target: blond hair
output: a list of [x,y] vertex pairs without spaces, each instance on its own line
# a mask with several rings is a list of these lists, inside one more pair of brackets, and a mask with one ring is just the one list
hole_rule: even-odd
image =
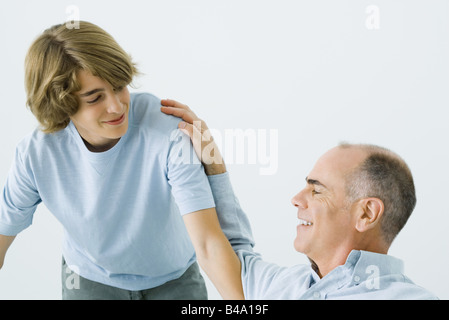
[[65,24],[56,25],[46,30],[32,43],[25,60],[25,85],[27,97],[27,105],[40,123],[42,131],[46,133],[52,133],[65,128],[70,123],[70,117],[78,111],[79,105],[78,97],[74,93],[81,90],[76,74],[81,70],[85,70],[109,83],[115,89],[120,89],[130,84],[138,71],[130,56],[125,52],[109,34],[99,27],[89,22],[80,21],[80,29],[68,29]]

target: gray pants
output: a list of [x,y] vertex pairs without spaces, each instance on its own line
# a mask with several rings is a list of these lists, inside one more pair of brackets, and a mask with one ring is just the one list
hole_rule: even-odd
[[64,259],[62,260],[62,299],[65,300],[207,300],[207,292],[204,280],[201,274],[197,263],[192,264],[180,278],[169,281],[162,285],[157,287],[138,291],[130,291],[110,286],[89,280],[77,275],[78,286],[74,287],[70,285],[71,280],[75,272],[69,269]]

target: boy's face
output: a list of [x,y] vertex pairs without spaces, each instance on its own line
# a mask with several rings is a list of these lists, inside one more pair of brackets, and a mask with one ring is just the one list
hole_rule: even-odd
[[126,132],[128,128],[128,116],[130,101],[130,95],[127,87],[116,90],[107,82],[93,75],[89,71],[80,70],[77,76],[81,86],[81,90],[75,94],[79,97],[80,104],[78,112],[70,117],[89,150],[98,152],[105,151],[113,147]]

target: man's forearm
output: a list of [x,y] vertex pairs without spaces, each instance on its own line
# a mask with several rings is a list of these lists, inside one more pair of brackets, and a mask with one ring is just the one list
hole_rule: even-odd
[[250,222],[247,216],[240,206],[239,202],[234,193],[230,178],[229,173],[213,175],[208,176],[209,183],[213,194],[216,207],[215,209],[220,223],[220,227],[232,246],[234,250],[244,249],[247,250],[252,250],[254,243]]

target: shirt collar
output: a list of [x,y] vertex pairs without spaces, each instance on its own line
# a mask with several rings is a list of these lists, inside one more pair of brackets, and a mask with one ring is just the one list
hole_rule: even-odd
[[[389,255],[365,251],[359,251],[353,250],[348,257],[346,264],[349,268],[353,267],[352,280],[355,284],[373,279],[375,277],[380,277],[395,274],[402,274],[404,269],[402,260],[401,260]],[[355,258],[357,254],[358,258]]]
[[[348,275],[351,274],[351,282],[355,285],[373,278],[376,277],[394,274],[403,274],[403,262],[401,260],[389,255],[359,250],[352,250],[348,256],[344,265],[337,267],[329,273],[329,275],[343,272]],[[311,286],[321,280],[320,278],[314,269],[312,262],[311,269],[310,287]]]

